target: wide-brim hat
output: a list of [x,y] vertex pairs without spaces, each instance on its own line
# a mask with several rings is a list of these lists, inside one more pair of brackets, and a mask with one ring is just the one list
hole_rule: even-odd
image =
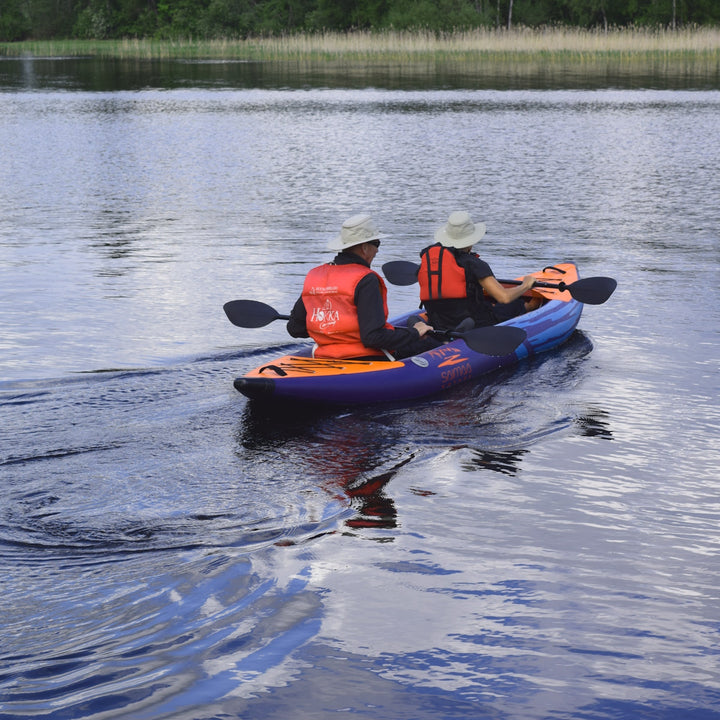
[[342,225],[340,234],[328,242],[328,249],[339,251],[373,240],[379,239],[383,237],[379,232],[374,222],[370,216],[366,214],[358,214],[344,221]]
[[486,234],[486,227],[484,223],[474,223],[468,213],[463,211],[458,211],[451,214],[446,224],[435,232],[435,241],[440,242],[443,246],[461,249],[470,247],[479,241]]

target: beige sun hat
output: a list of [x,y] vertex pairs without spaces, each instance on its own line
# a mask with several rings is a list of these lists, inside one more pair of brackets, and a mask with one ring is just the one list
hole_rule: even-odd
[[446,247],[452,247],[460,249],[470,247],[476,243],[485,235],[486,227],[484,223],[479,223],[475,224],[468,213],[463,211],[458,211],[451,214],[446,224],[435,232],[435,241],[440,243]]
[[342,250],[383,237],[379,232],[374,222],[370,216],[366,214],[357,214],[344,221],[339,235],[329,241],[327,248],[331,250]]

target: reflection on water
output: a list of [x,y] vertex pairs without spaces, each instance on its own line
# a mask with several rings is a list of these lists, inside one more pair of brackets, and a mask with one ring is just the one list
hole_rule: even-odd
[[613,433],[611,429],[610,417],[609,413],[599,408],[587,408],[583,414],[576,417],[574,421],[576,425],[580,430],[582,435],[589,437],[597,437],[609,440],[613,439]]
[[472,89],[593,89],[600,88],[711,89],[720,87],[720,68],[706,57],[677,60],[667,57],[629,62],[613,56],[602,62],[571,62],[550,57],[542,61],[508,60],[501,62],[485,59],[480,63],[443,61],[413,63],[403,62],[392,65],[344,65],[340,63],[265,62],[243,61],[133,60],[98,58],[27,58],[0,58],[0,89],[29,90],[57,89],[101,92],[155,88],[176,89],[188,87],[223,88],[287,88],[303,90],[314,87],[357,89],[371,87],[399,90]]
[[[442,90],[438,91],[239,89],[218,91],[193,88],[168,91],[6,93],[0,107],[0,138],[4,162],[0,164],[0,279],[3,321],[1,377],[21,379],[107,368],[152,366],[171,359],[238,344],[248,348],[288,341],[281,322],[251,333],[229,327],[221,309],[226,300],[253,296],[289,313],[308,267],[328,259],[325,245],[347,213],[372,209],[389,240],[381,247],[382,261],[411,257],[426,243],[450,207],[477,207],[489,224],[483,250],[495,271],[516,274],[562,259],[576,260],[583,274],[614,275],[628,264],[615,243],[607,243],[613,232],[622,232],[626,254],[650,259],[642,268],[676,267],[673,245],[656,221],[659,212],[673,217],[687,255],[712,252],[711,224],[702,219],[717,197],[716,144],[667,144],[665,137],[713,137],[718,109],[717,93]],[[417,305],[417,289],[393,287],[389,299],[392,315]],[[691,183],[695,189],[689,206],[684,188]],[[455,173],[447,173],[447,157],[455,158]]]
[[[583,436],[612,438],[608,413],[598,408],[569,408],[561,402],[559,415],[547,405],[548,393],[566,393],[582,381],[587,370],[586,361],[594,346],[585,334],[578,330],[566,344],[553,353],[532,358],[516,367],[490,374],[480,382],[472,383],[423,402],[384,404],[363,408],[311,407],[282,402],[267,405],[250,400],[245,404],[237,435],[241,456],[262,463],[292,462],[294,471],[299,477],[312,478],[329,493],[348,499],[356,514],[343,522],[347,528],[396,528],[397,510],[389,486],[394,477],[426,453],[433,455],[437,448],[447,448],[461,458],[457,468],[470,474],[487,470],[513,477],[520,475],[528,444],[574,428]],[[397,453],[408,436],[425,448],[423,453]],[[433,493],[421,484],[412,491],[420,497]]]
[[[93,374],[70,382],[25,387],[21,382],[3,397],[2,411],[15,408],[15,442],[6,448],[0,563],[7,579],[1,607],[7,632],[0,654],[0,685],[12,714],[53,717],[55,707],[74,717],[273,717],[280,703],[306,708],[308,717],[362,714],[394,718],[413,708],[413,718],[504,716],[519,703],[528,719],[544,718],[538,707],[567,708],[566,716],[605,720],[603,698],[636,691],[644,701],[615,700],[622,712],[635,712],[651,703],[685,703],[690,685],[705,710],[713,706],[713,692],[699,681],[712,670],[699,650],[694,656],[700,670],[687,663],[687,647],[701,648],[709,635],[698,619],[711,612],[713,539],[705,522],[713,487],[698,482],[685,498],[667,491],[667,476],[653,478],[652,457],[634,458],[616,395],[586,392],[606,361],[584,332],[579,332],[558,351],[426,403],[353,410],[263,410],[231,390],[236,365],[258,360],[253,354],[198,358],[189,367],[150,373]],[[46,544],[25,542],[32,526]],[[86,449],[92,452],[53,453],[52,448]],[[656,681],[657,668],[678,680]],[[41,628],[53,626],[52,648]],[[58,407],[68,422],[54,423]],[[213,387],[228,389],[210,400]]]
[[332,408],[310,408],[288,404],[264,406],[248,401],[237,436],[244,453],[249,450],[257,462],[266,454],[280,453],[295,456],[295,471],[306,477],[317,477],[317,482],[329,492],[347,498],[353,510],[353,516],[345,521],[346,526],[352,528],[366,527],[395,528],[396,511],[392,498],[386,495],[385,488],[399,470],[413,460],[412,454],[393,462],[395,444],[393,435],[363,420],[359,421],[355,414]]
[[[14,76],[21,62],[0,60],[0,76],[32,92],[4,91],[0,105],[0,365],[0,553],[2,640],[0,644],[0,697],[7,717],[205,720],[210,718],[361,717],[419,720],[475,717],[606,720],[610,717],[718,718],[717,660],[718,450],[718,267],[718,92],[452,90],[454,82],[476,88],[488,78],[450,78],[444,91],[379,90],[383,83],[421,83],[398,70],[373,89],[244,89],[243,83],[267,82],[273,68],[190,68],[175,90],[152,90],[178,69],[174,62],[135,68],[25,62],[26,80]],[[577,260],[582,276],[615,275],[619,289],[606,305],[585,309],[579,330],[558,350],[423,402],[348,409],[262,411],[232,389],[234,376],[292,350],[282,323],[247,332],[228,324],[221,305],[234,297],[255,297],[289,312],[309,266],[330,259],[324,244],[354,211],[372,210],[388,236],[382,260],[411,259],[451,210],[477,208],[489,225],[482,250],[496,272],[514,275],[562,260]],[[417,288],[389,288],[392,314],[417,306]],[[121,83],[131,92],[90,91]],[[152,368],[94,373],[108,367]]]
[[523,450],[515,451],[473,451],[469,460],[462,463],[461,467],[469,472],[480,470],[489,470],[513,476],[517,475],[520,461],[527,451]]
[[273,452],[291,440],[296,443],[309,442],[315,433],[317,424],[330,415],[330,411],[313,409],[306,406],[262,405],[248,401],[242,411],[242,421],[239,425],[237,437],[240,445],[246,450],[258,453]]

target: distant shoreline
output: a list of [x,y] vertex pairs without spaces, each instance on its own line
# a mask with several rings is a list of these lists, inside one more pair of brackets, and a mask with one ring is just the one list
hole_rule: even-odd
[[704,72],[720,72],[720,28],[697,28],[676,30],[635,28],[604,31],[561,28],[526,29],[518,28],[510,31],[482,29],[441,34],[426,32],[372,32],[297,34],[281,37],[251,38],[239,40],[158,40],[154,39],[25,41],[0,43],[0,57],[30,56],[39,58],[86,57],[144,60],[176,59],[292,62],[315,65],[340,66],[431,63],[468,65],[513,63],[576,64],[587,66],[609,61],[622,64],[668,63],[683,66],[690,70],[698,64]]

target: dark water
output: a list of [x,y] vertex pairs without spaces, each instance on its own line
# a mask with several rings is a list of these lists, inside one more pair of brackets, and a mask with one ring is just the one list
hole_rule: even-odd
[[[17,81],[32,61],[0,61],[0,538],[0,718],[92,718],[473,718],[693,718],[720,718],[718,431],[720,196],[720,93],[716,90],[374,88],[209,84],[195,80],[195,65],[177,83],[100,89],[77,77],[103,68],[35,69],[43,82]],[[586,308],[577,333],[557,351],[421,404],[262,412],[232,390],[234,376],[293,347],[281,323],[246,332],[227,323],[221,304],[236,297],[254,297],[287,312],[309,267],[330,257],[323,247],[347,215],[367,209],[387,234],[377,262],[412,258],[452,210],[465,208],[489,225],[482,253],[499,275],[517,275],[556,261],[575,260],[583,276],[612,275],[620,284],[608,304]],[[399,312],[416,303],[415,289],[392,287],[390,309]]]
[[526,60],[500,63],[489,61],[480,66],[443,60],[380,66],[324,66],[317,63],[290,62],[280,63],[233,60],[188,61],[167,59],[153,60],[108,58],[38,57],[28,56],[20,59],[0,57],[0,67],[4,89],[23,91],[32,90],[68,90],[101,91],[198,88],[232,89],[285,89],[306,90],[312,88],[359,89],[374,87],[395,90],[481,89],[486,90],[584,90],[593,89],[720,90],[720,64],[709,59],[651,57],[633,62],[610,56],[606,61],[585,61],[581,64],[556,60],[546,64]]

